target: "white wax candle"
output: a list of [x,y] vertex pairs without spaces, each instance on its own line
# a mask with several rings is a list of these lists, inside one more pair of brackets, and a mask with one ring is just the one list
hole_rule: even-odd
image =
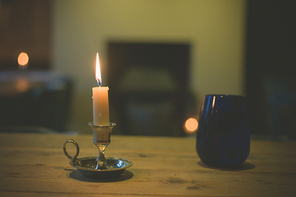
[[93,96],[93,124],[96,125],[108,125],[110,124],[109,119],[109,111],[108,92],[109,88],[107,87],[94,87],[92,88]]
[[107,87],[101,87],[102,81],[100,69],[100,67],[99,56],[97,52],[96,61],[96,79],[99,85],[99,87],[94,87],[92,88],[93,108],[93,124],[96,125],[102,125],[106,126],[110,124],[109,119],[109,109],[108,92],[109,88]]

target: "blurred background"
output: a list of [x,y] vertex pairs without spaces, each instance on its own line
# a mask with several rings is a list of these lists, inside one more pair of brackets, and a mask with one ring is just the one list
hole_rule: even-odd
[[295,139],[296,127],[296,81],[295,77],[296,49],[295,31],[296,17],[296,4],[294,0],[222,0],[76,0],[0,0],[0,127],[2,131],[23,131],[74,132],[81,134],[91,134],[91,129],[87,124],[92,121],[92,87],[98,86],[95,79],[95,54],[99,51],[102,72],[103,86],[109,86],[110,120],[117,123],[113,134],[134,135],[187,136],[196,131],[199,109],[204,94],[237,94],[247,96],[249,108],[251,133],[261,135],[284,136]]

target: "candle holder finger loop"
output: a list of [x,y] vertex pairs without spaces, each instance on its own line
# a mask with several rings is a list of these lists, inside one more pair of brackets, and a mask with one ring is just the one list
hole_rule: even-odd
[[[73,161],[78,157],[79,153],[79,147],[78,143],[74,140],[72,139],[70,139],[66,141],[65,142],[63,145],[63,150],[65,155],[72,161]],[[67,151],[66,147],[68,143],[70,143],[74,144],[76,148],[76,152],[74,156],[70,156]]]

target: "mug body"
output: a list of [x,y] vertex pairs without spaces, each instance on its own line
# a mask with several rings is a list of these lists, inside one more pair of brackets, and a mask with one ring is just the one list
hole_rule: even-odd
[[248,157],[250,150],[250,138],[248,114],[246,107],[245,97],[237,95],[205,95],[202,104],[200,112],[199,125],[196,140],[196,150],[202,162],[209,166],[221,168],[236,168],[242,165]]

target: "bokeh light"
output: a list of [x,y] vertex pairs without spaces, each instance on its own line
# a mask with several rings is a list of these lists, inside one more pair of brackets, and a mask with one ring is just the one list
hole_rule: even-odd
[[184,128],[185,132],[189,134],[194,134],[197,130],[198,126],[198,122],[196,118],[190,117],[192,118],[190,118],[185,121]]
[[27,67],[29,61],[29,57],[27,53],[23,52],[21,52],[18,57],[18,62],[19,66],[23,68]]

